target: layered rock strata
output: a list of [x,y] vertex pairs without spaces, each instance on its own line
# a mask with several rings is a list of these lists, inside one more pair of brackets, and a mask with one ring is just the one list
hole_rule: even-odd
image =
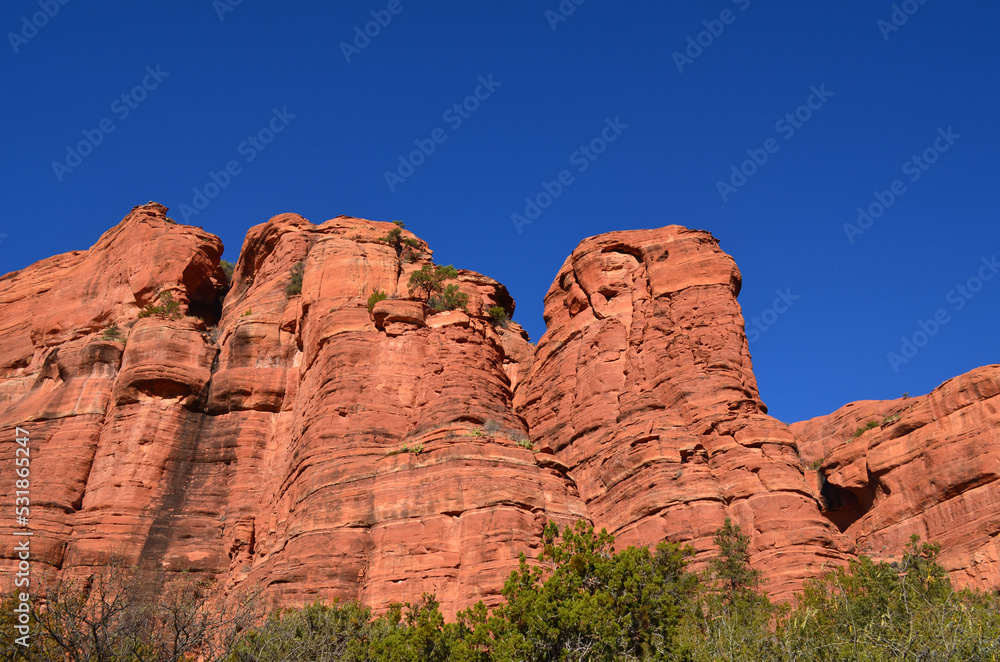
[[[394,243],[391,224],[342,216],[318,225],[288,213],[250,229],[231,279],[220,269],[221,241],[202,230],[172,223],[161,204],[139,206],[88,250],[57,256],[0,278],[0,436],[13,440],[15,426],[30,431],[33,555],[36,571],[84,575],[116,554],[150,567],[212,575],[228,588],[262,585],[276,604],[302,604],[318,597],[356,599],[378,610],[434,592],[448,615],[481,599],[492,604],[521,553],[536,557],[544,523],[584,520],[615,533],[618,545],[686,542],[696,547],[698,568],[713,554],[712,532],[729,516],[751,534],[754,565],[765,571],[773,595],[786,598],[804,580],[862,550],[896,554],[912,531],[942,541],[954,577],[995,587],[998,580],[996,475],[997,365],[955,379],[928,396],[892,403],[860,403],[791,428],[767,415],[754,379],[739,304],[740,272],[710,234],[675,226],[585,239],[565,262],[545,299],[546,333],[535,348],[517,324],[491,324],[491,306],[513,313],[514,302],[501,283],[465,270],[453,282],[470,298],[465,310],[437,312],[408,291],[409,275],[432,261],[431,248],[405,230]],[[847,433],[866,416],[892,418],[895,424],[854,437]],[[178,303],[178,315],[151,314],[167,293]],[[0,475],[13,476],[13,454],[0,456]],[[9,481],[0,485],[4,503],[12,503]],[[0,520],[0,536],[9,535],[13,521]],[[3,567],[14,564],[10,549],[3,549]],[[388,298],[368,304],[375,290]]]
[[888,401],[864,401],[852,403],[828,415],[791,425],[804,461],[815,468],[815,485],[826,515],[857,544],[859,552],[879,559],[897,556],[913,534],[942,545],[941,562],[957,584],[988,589],[1000,586],[1000,380],[1000,365],[989,365],[949,380],[927,395]]

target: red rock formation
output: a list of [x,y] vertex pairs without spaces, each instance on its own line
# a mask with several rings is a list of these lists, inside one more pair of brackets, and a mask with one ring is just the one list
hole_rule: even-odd
[[[35,265],[0,281],[0,317],[25,336],[7,349],[0,434],[12,435],[16,424],[28,429],[35,444],[32,521],[39,561],[67,571],[104,562],[111,549],[165,569],[187,569],[220,575],[233,582],[264,580],[278,602],[302,602],[320,596],[354,598],[378,608],[434,591],[448,613],[483,598],[491,602],[522,551],[535,556],[547,517],[566,523],[586,515],[582,503],[559,469],[516,443],[527,431],[512,409],[508,373],[518,374],[517,357],[530,356],[530,347],[517,324],[498,332],[483,313],[491,306],[514,307],[503,285],[464,270],[457,281],[469,297],[468,311],[433,314],[419,301],[385,300],[370,315],[365,302],[374,289],[406,297],[408,274],[429,261],[430,251],[420,242],[418,260],[409,264],[390,246],[378,241],[393,225],[343,217],[316,226],[296,215],[282,215],[250,230],[222,308],[203,312],[217,329],[198,319],[137,319],[139,307],[169,289],[190,313],[206,279],[218,278],[219,241],[196,230],[166,222],[164,207],[152,205],[137,209],[89,251]],[[300,260],[306,266],[301,294],[287,295],[290,268]],[[125,344],[101,339],[101,329],[113,321],[128,332]],[[40,331],[30,332],[34,311],[49,306]],[[76,300],[87,287],[94,297],[76,309]],[[160,273],[144,255],[163,255]],[[2,458],[0,471],[13,470],[9,457]]]
[[[924,396],[890,401],[867,401],[851,403],[829,415],[791,425],[804,460],[818,465],[818,481],[828,517],[858,544],[859,552],[878,558],[896,556],[912,534],[942,545],[941,561],[957,584],[983,588],[1000,587],[1000,434],[1000,364],[982,367],[950,380]],[[869,421],[880,425],[864,431]]]
[[[494,305],[513,313],[514,302],[502,284],[464,270],[456,281],[469,298],[467,311],[436,312],[408,293],[408,277],[431,259],[431,250],[416,238],[413,254],[380,240],[394,225],[343,216],[317,225],[289,213],[250,229],[230,284],[218,266],[222,243],[208,232],[168,222],[164,206],[139,206],[89,250],[58,256],[0,278],[0,436],[12,439],[15,425],[31,432],[34,567],[75,574],[107,562],[110,551],[169,570],[189,569],[221,578],[227,586],[265,583],[272,599],[289,605],[331,596],[358,599],[378,609],[434,591],[449,614],[480,599],[493,602],[521,552],[536,556],[543,522],[586,519],[615,533],[621,545],[670,540],[691,542],[706,560],[713,531],[730,515],[752,534],[755,559],[781,597],[830,563],[842,561],[863,526],[865,543],[896,547],[915,526],[983,527],[952,560],[954,573],[988,577],[996,586],[996,521],[995,464],[957,465],[933,489],[912,487],[932,438],[952,439],[944,454],[995,441],[997,371],[962,378],[963,387],[909,402],[927,409],[908,409],[880,446],[839,445],[843,431],[858,423],[853,413],[789,427],[768,416],[756,389],[738,303],[740,272],[709,234],[676,226],[588,238],[571,254],[545,299],[548,330],[536,350],[517,324],[494,328],[485,312]],[[819,495],[801,471],[796,441],[806,458],[824,457],[828,486],[865,493],[859,461],[893,494],[846,528],[843,509],[822,515]],[[138,314],[169,290],[183,313],[174,319]],[[302,292],[288,291],[292,268],[302,262]],[[13,476],[13,456],[0,456],[0,476]],[[368,296],[377,289],[389,296],[368,310]],[[891,403],[871,406],[881,416],[896,411]],[[103,332],[112,323],[123,331],[124,341]],[[0,483],[4,503],[10,503],[10,481]],[[903,448],[888,443],[905,428]],[[9,536],[12,521],[3,519],[0,536]],[[5,547],[0,566],[14,563]]]
[[578,487],[593,521],[616,535],[618,545],[654,543],[662,539],[690,543],[700,552],[713,553],[712,535],[728,515],[740,523],[753,539],[753,562],[767,573],[773,593],[781,598],[831,562],[839,561],[851,547],[823,517],[800,468],[792,434],[784,424],[766,415],[753,374],[737,296],[741,282],[739,270],[709,233],[672,226],[658,230],[609,233],[583,241],[564,264],[545,300],[546,331],[538,346],[530,379],[514,400],[543,449],[556,455]]

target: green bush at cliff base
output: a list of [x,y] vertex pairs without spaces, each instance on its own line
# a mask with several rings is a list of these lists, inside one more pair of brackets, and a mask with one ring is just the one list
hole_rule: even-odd
[[[148,592],[149,582],[102,571],[101,577],[126,577],[114,584],[62,584],[71,590],[48,587],[46,610],[33,612],[32,660],[142,661],[171,662],[196,654],[190,639],[176,639],[189,622],[197,624],[197,641],[221,647],[204,659],[249,662],[341,660],[349,662],[544,662],[567,661],[804,662],[948,660],[975,662],[1000,661],[1000,594],[954,589],[938,560],[939,548],[914,537],[898,562],[879,562],[863,557],[808,583],[792,604],[775,606],[762,590],[762,576],[750,566],[750,539],[729,519],[714,536],[717,552],[699,575],[688,570],[692,549],[661,541],[655,548],[629,547],[614,552],[613,537],[580,521],[560,531],[552,522],[544,527],[541,554],[531,562],[523,555],[504,585],[501,603],[491,609],[480,602],[446,621],[435,596],[426,594],[416,603],[394,604],[379,616],[354,602],[315,603],[299,609],[281,609],[245,628],[245,614],[258,613],[249,602],[223,619],[206,610],[208,593],[191,582],[187,593]],[[0,614],[0,637],[10,660],[23,659],[9,639],[15,624],[15,599],[7,598]],[[110,586],[116,590],[87,596],[88,586]],[[121,611],[94,610],[112,600]],[[86,634],[92,630],[101,636],[93,642]]]
[[[309,655],[293,659],[317,659],[330,648],[317,648],[306,620],[324,612],[329,635],[322,638],[322,646],[336,645],[337,659],[384,661],[453,660],[458,662],[647,661],[736,662],[866,660],[887,661],[934,660],[991,661],[1000,659],[1000,597],[983,592],[954,591],[937,559],[938,547],[913,540],[899,563],[877,562],[864,558],[808,583],[793,605],[776,606],[763,594],[761,575],[749,566],[749,538],[728,519],[713,538],[719,552],[701,575],[686,570],[692,550],[661,542],[655,549],[629,547],[613,553],[613,538],[580,522],[559,532],[553,523],[545,527],[544,546],[536,564],[523,557],[502,590],[504,602],[491,610],[481,603],[459,613],[455,622],[445,622],[435,598],[427,594],[416,604],[396,605],[377,619],[355,605],[315,606],[286,614],[300,625],[267,631],[268,642],[294,636]],[[272,656],[231,658],[267,662],[291,658],[276,653]]]

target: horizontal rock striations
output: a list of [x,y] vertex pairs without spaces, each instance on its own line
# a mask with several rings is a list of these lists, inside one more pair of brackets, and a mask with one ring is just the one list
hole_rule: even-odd
[[[857,403],[823,418],[788,426],[768,416],[757,391],[738,302],[740,271],[709,233],[677,227],[606,234],[583,241],[563,265],[545,300],[546,333],[535,348],[518,325],[490,315],[491,308],[513,313],[514,303],[503,284],[464,269],[450,282],[469,298],[464,310],[436,311],[408,288],[409,276],[433,260],[428,245],[396,225],[342,216],[318,225],[289,213],[250,229],[231,278],[220,268],[221,242],[208,232],[171,222],[161,204],[138,206],[90,249],[53,257],[0,278],[0,436],[13,440],[15,426],[30,432],[32,549],[36,572],[86,574],[118,555],[150,567],[216,577],[228,588],[263,585],[270,601],[298,605],[320,597],[356,599],[377,609],[434,592],[448,615],[481,599],[492,604],[521,553],[536,557],[544,523],[585,520],[615,533],[618,545],[687,542],[696,547],[698,568],[713,552],[712,533],[729,516],[751,533],[753,558],[777,596],[788,596],[804,580],[862,550],[896,555],[912,532],[944,543],[948,568],[961,581],[996,587],[998,578],[997,406],[1000,372],[994,365],[952,380],[927,396],[888,403]],[[893,418],[895,423],[851,437],[864,418]],[[0,456],[0,476],[14,476],[14,456]],[[0,483],[4,503],[13,503],[12,480]],[[0,554],[5,571],[17,562],[7,547]],[[13,521],[0,520],[0,536],[10,536]]]
[[815,467],[815,486],[820,494],[826,516],[857,543],[859,552],[877,558],[895,557],[912,534],[942,544],[941,562],[958,585],[993,588],[1000,585],[1000,365],[985,366],[945,382],[927,395],[890,401],[866,401],[851,403],[828,415],[791,425],[804,461]]
[[544,301],[547,331],[539,343],[530,379],[514,399],[535,437],[567,466],[593,521],[616,535],[618,545],[650,544],[663,539],[691,544],[704,555],[713,552],[712,535],[728,516],[741,523],[753,541],[753,563],[766,572],[772,593],[782,597],[827,565],[841,561],[852,547],[824,517],[800,467],[793,436],[787,426],[767,415],[754,379],[737,296],[742,281],[737,267],[709,233],[671,226],[657,230],[609,233],[583,241],[564,264]]

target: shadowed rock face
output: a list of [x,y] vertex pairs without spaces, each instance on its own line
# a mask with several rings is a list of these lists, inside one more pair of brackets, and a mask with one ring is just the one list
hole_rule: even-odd
[[[730,515],[753,535],[754,560],[782,596],[825,566],[848,558],[856,538],[897,553],[914,522],[941,506],[936,522],[997,528],[996,466],[983,459],[974,471],[956,466],[946,487],[906,492],[922,452],[837,448],[839,414],[790,427],[767,416],[756,389],[738,303],[739,271],[710,234],[677,227],[603,235],[583,241],[566,262],[545,299],[548,330],[535,349],[517,324],[496,329],[485,312],[493,305],[513,312],[513,301],[501,283],[463,270],[457,282],[470,299],[466,311],[436,313],[408,295],[408,276],[432,259],[423,241],[411,257],[380,240],[394,225],[341,216],[318,226],[289,213],[250,229],[230,284],[218,266],[222,242],[199,229],[167,222],[164,206],[139,206],[89,250],[56,256],[0,279],[0,434],[13,439],[15,425],[29,430],[32,450],[31,521],[36,568],[80,574],[117,552],[152,566],[217,575],[228,587],[264,582],[272,600],[297,605],[320,597],[358,599],[378,609],[433,591],[449,614],[481,599],[492,604],[521,552],[536,556],[544,522],[585,519],[616,534],[620,546],[668,540],[692,542],[702,563],[711,551],[711,533]],[[997,366],[958,379],[971,384],[901,420],[921,450],[934,439],[995,444]],[[955,537],[973,546],[953,559],[956,576],[997,584],[996,530]],[[851,521],[830,487],[850,491],[858,456],[896,501],[872,496],[869,511]],[[137,315],[170,290],[187,316],[174,320]],[[802,472],[796,440],[805,460],[823,456],[824,493],[815,472]],[[301,294],[285,294],[295,263],[305,265]],[[103,329],[117,323],[127,340],[104,339]],[[0,475],[14,475],[12,453],[0,457]],[[368,312],[368,296],[377,289],[390,295]],[[11,533],[9,520],[0,522],[0,537]]]

